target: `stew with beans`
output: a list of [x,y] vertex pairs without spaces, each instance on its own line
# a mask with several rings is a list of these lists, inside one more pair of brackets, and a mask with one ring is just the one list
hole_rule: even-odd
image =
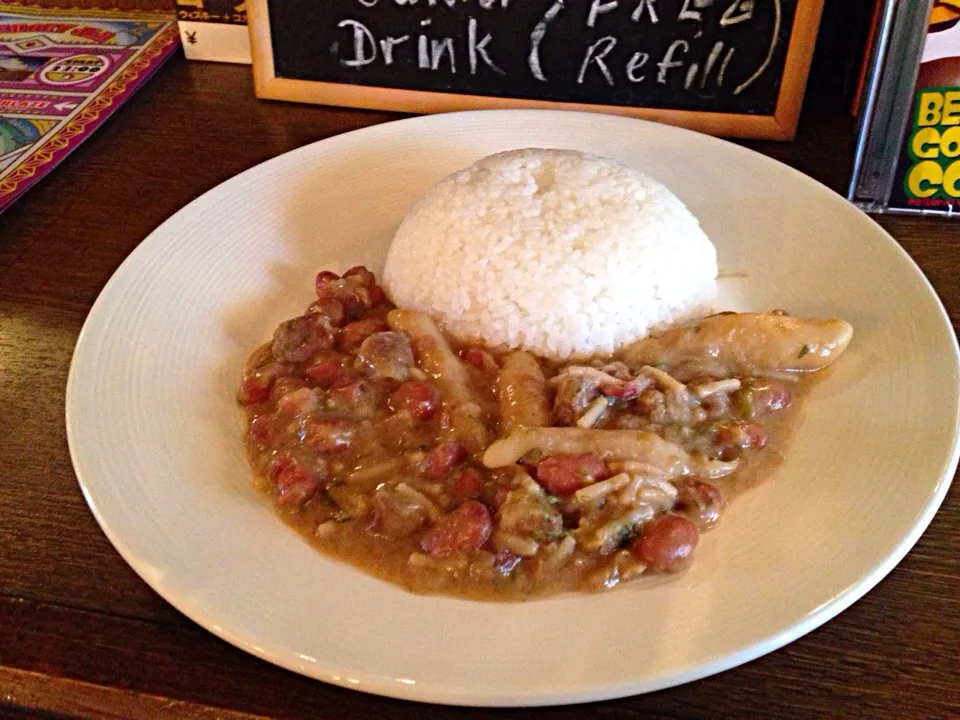
[[718,526],[729,498],[765,475],[782,457],[809,375],[833,361],[850,340],[850,327],[841,321],[794,318],[783,313],[723,314],[636,343],[614,357],[555,364],[521,351],[500,352],[448,340],[429,316],[393,307],[369,270],[356,266],[340,276],[326,271],[316,276],[316,299],[302,315],[280,324],[271,341],[249,358],[238,396],[248,419],[247,448],[258,486],[272,499],[280,515],[323,552],[413,591],[485,599],[520,599],[570,590],[602,590],[645,572],[675,572],[690,563],[702,534]]

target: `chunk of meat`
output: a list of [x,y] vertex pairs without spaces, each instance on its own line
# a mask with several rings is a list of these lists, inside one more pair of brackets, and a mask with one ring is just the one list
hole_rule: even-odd
[[423,381],[409,381],[400,385],[391,396],[389,403],[391,408],[395,411],[405,410],[419,420],[427,420],[434,416],[440,405],[440,393],[433,384]]
[[308,307],[306,314],[319,314],[325,316],[330,322],[333,327],[340,327],[343,323],[346,316],[343,304],[338,300],[331,298],[326,298],[321,300],[317,300]]
[[333,454],[345,451],[350,447],[359,430],[359,424],[355,421],[339,418],[325,418],[308,416],[301,419],[299,424],[298,437],[302,443],[320,453]]
[[553,418],[557,424],[567,426],[574,426],[579,418],[594,399],[599,396],[600,381],[595,375],[568,373],[563,374],[557,379],[553,405]]
[[725,504],[723,496],[718,487],[713,484],[698,478],[690,478],[677,481],[676,486],[678,492],[677,509],[683,511],[698,527],[701,532],[711,529],[718,524]]
[[279,492],[279,502],[286,505],[297,506],[302,504],[315,495],[320,488],[326,474],[326,464],[322,459],[317,461],[312,467],[307,467],[302,464],[289,453],[284,453],[276,457],[270,468],[269,475],[270,480],[274,482]]
[[466,450],[457,442],[449,441],[438,444],[425,458],[422,465],[422,472],[427,478],[435,480],[443,478],[455,467],[466,459]]
[[281,362],[298,363],[307,361],[320,351],[333,346],[335,329],[325,315],[313,313],[295,318],[280,324],[274,334],[272,350],[275,358]]
[[414,494],[401,492],[394,484],[381,484],[374,492],[372,498],[372,514],[368,529],[374,534],[388,537],[399,538],[408,537],[417,531],[425,524],[429,516],[424,502]]
[[345,377],[333,388],[328,391],[326,406],[329,411],[356,419],[363,419],[370,418],[375,415],[377,398],[373,390],[367,382],[361,379],[353,379]]
[[273,385],[270,392],[270,401],[277,402],[286,395],[300,389],[304,388],[306,384],[303,380],[293,377],[280,377]]
[[645,375],[631,377],[622,363],[610,363],[602,368],[574,365],[566,368],[556,377],[550,381],[556,388],[553,407],[553,417],[558,424],[570,426],[574,426],[594,400],[601,395],[618,400],[632,400],[653,383],[652,379]]
[[351,277],[356,277],[365,283],[365,284],[372,285],[376,283],[376,279],[374,273],[364,266],[357,265],[359,266],[353,266],[346,271],[344,273],[342,277],[346,278]]
[[571,495],[582,488],[609,477],[610,473],[606,464],[599,456],[588,454],[564,454],[551,456],[541,460],[537,467],[536,476],[537,482],[549,492],[555,495],[566,496]]
[[480,406],[471,388],[467,371],[450,347],[431,317],[419,312],[396,309],[387,314],[387,322],[393,330],[407,334],[411,340],[417,362],[424,371],[433,378],[440,388],[457,438],[470,454],[477,455],[486,448],[488,437],[487,429],[481,415]]
[[385,300],[385,296],[381,288],[375,284],[375,278],[372,273],[364,268],[351,268],[342,278],[338,278],[332,273],[327,274],[323,273],[317,276],[316,291],[318,300],[334,299],[342,304],[346,319],[355,318],[361,313],[374,307]]
[[300,388],[283,395],[277,402],[277,409],[279,414],[290,417],[295,417],[313,412],[319,408],[319,397],[316,390],[308,388]]
[[357,351],[368,338],[376,333],[380,333],[388,329],[387,324],[378,318],[365,318],[347,324],[337,332],[336,341],[338,349],[348,353]]
[[430,555],[436,557],[443,557],[480,548],[488,541],[492,530],[492,519],[486,506],[476,500],[468,500],[453,511],[445,516],[425,534],[421,541],[421,548]]
[[559,511],[551,504],[544,493],[532,493],[522,487],[510,491],[497,511],[496,520],[497,529],[494,540],[497,547],[525,557],[535,554],[541,542],[552,542],[563,534],[563,519]]
[[410,369],[414,364],[413,352],[408,338],[403,333],[388,331],[374,333],[368,336],[359,347],[357,355],[357,363],[375,378],[387,378],[403,382],[408,379]]
[[551,425],[551,414],[545,378],[537,361],[529,352],[515,351],[504,357],[502,369],[497,380],[497,393],[503,431],[509,432],[519,427],[543,427]]
[[630,548],[634,555],[652,570],[660,572],[674,572],[683,568],[689,563],[699,540],[699,533],[695,525],[685,517],[669,513],[658,516],[645,525],[639,537],[634,540]]
[[732,472],[737,464],[703,460],[688,453],[680,446],[652,433],[627,430],[605,430],[570,428],[523,428],[492,444],[483,456],[484,465],[490,468],[507,466],[513,464],[532,451],[537,451],[545,455],[589,453],[606,460],[622,460],[646,463],[663,472],[667,478],[691,474],[718,477]]
[[854,331],[848,322],[834,318],[825,320],[795,317],[777,313],[723,313],[703,319],[692,325],[671,330],[633,343],[621,353],[621,359],[633,367],[662,364],[672,367],[688,366],[693,373],[725,377],[736,375],[767,375],[779,373],[801,373],[819,370],[831,364],[849,345]]
[[382,446],[393,451],[408,451],[416,449],[421,442],[416,429],[417,422],[409,410],[400,409],[395,413],[375,422],[373,429],[373,433]]

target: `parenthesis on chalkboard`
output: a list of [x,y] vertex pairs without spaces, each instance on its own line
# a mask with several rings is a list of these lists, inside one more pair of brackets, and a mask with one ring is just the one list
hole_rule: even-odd
[[739,95],[765,72],[771,63],[777,46],[779,42],[779,37],[781,22],[781,0],[771,0],[774,8],[775,17],[772,40],[767,54],[761,66],[746,80],[734,90],[734,95]]
[[528,59],[528,64],[531,72],[536,79],[542,82],[548,81],[542,71],[539,55],[539,47],[546,33],[547,27],[565,7],[565,0],[555,0],[554,2],[534,28],[530,35],[531,47]]

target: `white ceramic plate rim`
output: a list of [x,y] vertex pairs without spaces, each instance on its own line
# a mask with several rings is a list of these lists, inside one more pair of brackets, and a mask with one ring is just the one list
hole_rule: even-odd
[[[229,194],[234,186],[248,175],[262,172],[305,148],[300,148],[262,163],[208,191],[155,230],[116,270],[93,306],[79,336],[67,384],[66,403],[66,425],[71,456],[84,497],[105,535],[135,572],[165,600],[195,622],[226,641],[254,655],[282,667],[341,686],[396,698],[449,704],[487,706],[528,706],[579,703],[644,693],[689,682],[741,665],[790,643],[838,615],[873,588],[903,559],[932,521],[949,488],[960,457],[960,406],[956,413],[953,431],[954,441],[934,491],[909,532],[901,538],[892,552],[880,563],[825,604],[781,632],[722,657],[718,657],[673,674],[639,678],[634,682],[617,682],[604,686],[570,689],[549,694],[514,692],[503,694],[488,690],[455,688],[419,681],[413,686],[377,675],[352,670],[348,681],[339,667],[300,661],[290,653],[255,644],[243,628],[222,627],[204,607],[179,594],[174,583],[168,583],[143,566],[101,512],[88,480],[95,471],[87,466],[77,439],[76,421],[79,362],[91,340],[88,333],[94,317],[108,306],[114,293],[151,250],[151,242],[161,242],[166,228],[180,213]],[[318,142],[329,144],[358,142],[369,136],[390,132],[398,125],[436,122],[437,115],[407,119],[361,129]],[[931,285],[908,254],[881,227],[871,220],[875,228],[896,250],[935,302],[941,321],[950,327],[950,320]],[[834,193],[810,178],[754,151],[738,148],[763,162],[773,164],[800,181],[817,186],[822,192]],[[546,123],[555,112],[549,111],[481,111],[456,115],[499,114],[502,122],[519,113],[538,113]],[[953,335],[952,351],[954,364],[960,369],[960,350]],[[698,142],[727,143],[721,140],[697,135]],[[669,132],[688,132],[669,127]]]

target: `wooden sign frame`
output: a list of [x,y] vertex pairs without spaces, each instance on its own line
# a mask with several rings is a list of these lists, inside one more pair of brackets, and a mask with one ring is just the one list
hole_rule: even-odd
[[610,105],[473,95],[294,79],[276,76],[267,0],[246,0],[252,53],[255,90],[257,98],[420,114],[449,112],[461,110],[531,108],[589,111],[630,116],[675,125],[718,136],[780,140],[792,140],[795,135],[817,37],[824,0],[799,0],[788,45],[786,59],[775,109],[773,115],[737,114],[702,111],[673,110],[638,106]]

